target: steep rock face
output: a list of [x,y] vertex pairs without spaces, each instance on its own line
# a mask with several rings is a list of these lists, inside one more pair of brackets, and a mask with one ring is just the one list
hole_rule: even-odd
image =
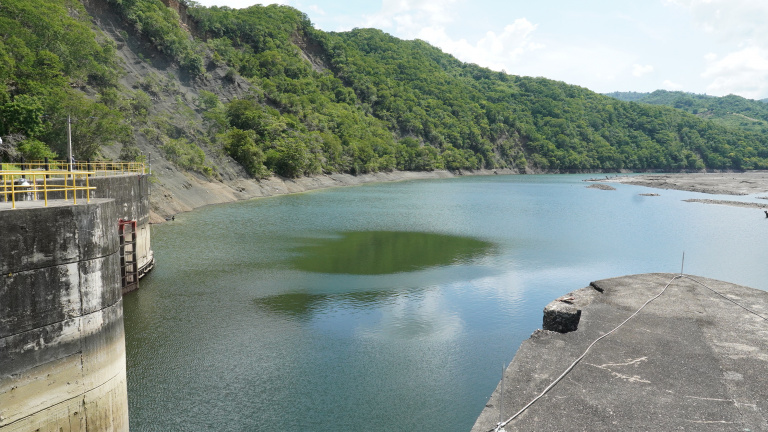
[[292,34],[291,40],[301,51],[301,57],[312,65],[313,69],[318,72],[322,72],[331,69],[325,58],[325,53],[321,46],[301,32],[297,31]]
[[188,15],[186,5],[176,0],[161,0],[166,6],[177,12],[182,26],[188,31],[194,35],[198,35],[196,22]]
[[[449,172],[424,172],[378,173],[356,176],[345,174],[323,175],[311,178],[287,179],[275,176],[259,181],[248,176],[241,166],[217,148],[200,145],[206,155],[215,165],[216,170],[213,178],[181,169],[165,158],[157,143],[139,130],[135,135],[137,145],[144,154],[150,155],[152,174],[150,181],[150,223],[161,223],[173,214],[189,211],[202,206],[258,197],[374,182],[419,178],[436,178],[452,176]],[[127,89],[144,89],[148,77],[161,78],[164,89],[155,93],[148,92],[153,102],[148,115],[166,118],[179,127],[190,128],[202,136],[204,119],[196,104],[202,90],[212,92],[224,103],[258,90],[246,79],[208,58],[205,77],[192,79],[171,60],[118,15],[108,0],[82,0],[95,25],[108,38],[115,42],[123,70],[119,82]],[[318,71],[330,69],[321,46],[297,30],[291,40],[299,49],[303,58]],[[197,37],[205,39],[206,35],[198,34],[194,21],[186,12],[186,7],[174,0],[163,0],[165,5],[177,11],[184,27]],[[104,148],[103,152],[108,156],[118,158],[120,148]],[[194,114],[192,118],[181,118],[180,109]]]

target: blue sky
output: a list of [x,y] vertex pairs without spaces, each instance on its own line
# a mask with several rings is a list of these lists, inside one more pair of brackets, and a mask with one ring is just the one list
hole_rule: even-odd
[[[583,86],[598,92],[627,91],[679,90],[720,96],[734,94],[754,99],[768,99],[768,1],[764,0],[505,0],[383,0],[377,1],[288,0],[279,2],[304,11],[318,28],[328,31],[340,31],[373,26],[402,39],[422,39],[464,61],[517,75],[541,76]],[[234,8],[271,3],[252,0],[196,0],[201,6],[224,5]]]

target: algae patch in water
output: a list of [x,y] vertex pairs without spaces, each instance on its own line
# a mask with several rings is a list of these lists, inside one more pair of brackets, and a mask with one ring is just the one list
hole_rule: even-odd
[[293,261],[294,267],[303,271],[334,274],[377,275],[408,272],[460,263],[489,254],[493,247],[492,243],[468,237],[419,232],[385,231],[354,231],[341,233],[337,238],[325,239],[300,249],[301,254]]

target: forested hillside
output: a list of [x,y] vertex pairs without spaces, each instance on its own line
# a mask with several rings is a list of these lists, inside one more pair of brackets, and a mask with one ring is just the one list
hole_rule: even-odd
[[4,141],[3,157],[62,156],[67,113],[76,119],[75,157],[84,158],[106,155],[134,159],[153,149],[178,166],[212,178],[221,177],[233,158],[251,177],[264,177],[273,173],[287,177],[336,172],[359,173],[396,170],[463,170],[509,168],[523,172],[538,171],[564,172],[577,171],[743,169],[768,168],[768,130],[717,123],[677,109],[622,101],[554,80],[510,75],[463,63],[422,41],[403,41],[371,28],[339,33],[316,30],[303,12],[286,6],[255,6],[239,10],[166,0],[4,0],[0,2],[1,52],[0,78],[6,84],[0,96],[1,130]]
[[121,68],[116,61],[114,43],[94,31],[83,5],[78,2],[21,0],[3,1],[0,6],[0,72],[0,131],[4,144],[0,149],[7,157],[18,152],[32,159],[65,154],[67,115],[72,115],[83,123],[76,129],[72,140],[77,143],[76,153],[84,158],[96,155],[101,147],[119,142],[130,146],[131,127],[124,112],[111,108],[109,102],[125,91],[116,87]]
[[680,109],[703,118],[712,120],[721,125],[744,129],[762,134],[768,134],[768,105],[763,101],[756,101],[733,95],[718,97],[675,91],[658,90],[651,93],[625,92],[614,92],[606,95],[620,100],[667,106]]

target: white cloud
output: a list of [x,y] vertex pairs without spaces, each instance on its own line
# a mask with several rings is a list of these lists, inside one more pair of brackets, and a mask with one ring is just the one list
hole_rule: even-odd
[[204,6],[227,6],[234,9],[240,9],[249,7],[258,4],[262,5],[277,4],[289,5],[291,1],[287,0],[270,0],[266,1],[252,0],[195,0],[199,3]]
[[632,67],[632,75],[636,77],[641,77],[650,73],[654,71],[654,67],[651,65],[647,65],[633,64]]
[[533,34],[538,26],[522,17],[507,25],[499,32],[489,30],[478,40],[471,41],[464,38],[456,38],[449,28],[458,20],[454,7],[460,0],[384,0],[380,11],[373,15],[367,16],[365,26],[381,28],[392,32],[400,37],[408,39],[416,38],[424,40],[463,61],[473,63],[496,70],[510,69],[523,54],[544,48],[544,44],[534,41]]
[[672,91],[682,90],[683,86],[670,80],[664,80],[662,83],[662,88]]
[[768,3],[763,0],[666,0],[666,4],[673,4],[688,9],[699,26],[706,31],[717,35],[725,40],[740,41],[745,39],[760,40],[767,44],[768,28],[765,24],[768,19]]
[[365,26],[386,29],[394,27],[394,32],[404,38],[414,38],[422,28],[450,23],[454,20],[451,7],[458,0],[383,0],[381,9],[378,13],[366,17]]
[[533,41],[532,34],[537,27],[525,18],[521,18],[508,25],[499,33],[489,31],[479,40],[473,43],[463,39],[454,40],[447,33],[445,27],[439,26],[424,27],[416,36],[452,54],[463,61],[473,63],[496,70],[509,69],[522,54],[543,48],[543,44]]
[[322,16],[326,15],[326,12],[321,8],[317,5],[311,5],[307,7],[309,10]]
[[768,50],[757,46],[752,45],[731,53],[721,58],[713,57],[707,57],[707,67],[702,76],[712,80],[707,89],[708,94],[718,95],[737,94],[749,98],[757,99],[765,97],[768,92]]
[[730,48],[721,49],[719,54],[709,53],[704,56],[706,67],[700,76],[711,81],[707,85],[707,94],[719,95],[736,94],[751,98],[764,98],[768,93],[768,25],[768,2],[761,0],[666,0],[667,4],[672,4],[688,9],[696,25]]

